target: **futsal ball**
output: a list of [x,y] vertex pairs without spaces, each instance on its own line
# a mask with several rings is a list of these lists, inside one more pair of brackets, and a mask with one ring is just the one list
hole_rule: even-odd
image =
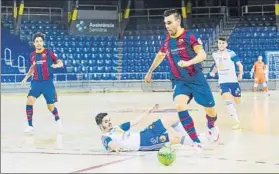
[[157,156],[160,163],[166,166],[170,165],[171,164],[175,161],[176,157],[176,155],[175,150],[170,147],[171,146],[167,147],[165,146],[163,147],[158,151]]

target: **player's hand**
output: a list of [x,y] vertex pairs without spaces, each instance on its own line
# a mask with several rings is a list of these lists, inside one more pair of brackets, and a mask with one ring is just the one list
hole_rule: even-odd
[[192,65],[190,61],[188,61],[180,60],[178,63],[179,66],[182,67],[187,67]]
[[52,64],[51,67],[54,68],[58,68],[61,67],[57,64]]
[[121,149],[117,147],[114,149],[117,155],[119,155],[121,151]]
[[209,75],[212,77],[215,77],[215,73],[211,72],[210,73]]
[[24,86],[26,84],[27,80],[27,79],[24,78],[21,82],[21,86]]
[[152,78],[152,72],[149,71],[145,76],[144,81],[145,79],[145,83],[150,83]]
[[242,79],[242,74],[239,74],[238,77],[238,81],[241,81]]
[[148,110],[148,114],[149,113],[155,112],[154,111],[159,109],[159,104],[155,104],[153,107]]

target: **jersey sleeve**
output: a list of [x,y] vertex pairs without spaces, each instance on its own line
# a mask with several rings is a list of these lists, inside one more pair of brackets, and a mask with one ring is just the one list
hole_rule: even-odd
[[31,67],[34,63],[34,58],[33,58],[35,55],[33,51],[29,56],[30,65]]
[[163,36],[161,39],[160,44],[161,45],[160,52],[165,53],[166,53],[165,46],[164,47],[165,39],[167,37]]
[[110,149],[108,145],[111,141],[112,143],[112,141],[111,137],[107,136],[102,136],[102,143],[106,150],[110,151]]
[[126,122],[126,123],[121,124],[119,127],[124,131],[129,131],[130,129],[130,122]]
[[237,54],[233,51],[230,52],[231,56],[231,60],[236,63],[236,62],[240,61],[240,58],[236,55]]
[[52,52],[54,51],[49,50],[49,53],[51,58],[53,62],[57,62],[58,59],[56,54],[54,53]]
[[195,52],[196,53],[197,53],[202,50],[203,50],[203,46],[202,46],[203,44],[198,33],[190,31],[189,30],[189,34],[186,35],[186,38],[192,47]]

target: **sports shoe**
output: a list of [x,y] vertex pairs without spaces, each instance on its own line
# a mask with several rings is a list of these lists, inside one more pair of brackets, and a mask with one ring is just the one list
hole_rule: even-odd
[[220,132],[218,127],[216,126],[212,127],[214,128],[208,129],[206,136],[207,138],[211,143],[216,142],[219,140]]
[[240,122],[235,122],[235,123],[232,128],[233,130],[237,130],[241,129],[240,124]]
[[30,133],[34,131],[34,127],[32,126],[28,126],[24,131],[24,133]]
[[61,120],[60,119],[56,121],[57,127],[59,133],[63,133],[63,126]]
[[266,87],[264,87],[264,92],[268,92],[268,88]]
[[192,146],[195,152],[198,153],[202,153],[203,151],[203,144],[195,142],[194,142]]

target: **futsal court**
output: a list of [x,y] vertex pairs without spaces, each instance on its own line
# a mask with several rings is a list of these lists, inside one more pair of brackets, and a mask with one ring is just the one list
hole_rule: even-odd
[[[115,124],[132,119],[157,102],[160,106],[158,111],[151,115],[140,124],[132,130],[138,131],[144,128],[154,120],[160,117],[178,117],[172,99],[172,93],[165,92],[161,93],[134,92],[118,93],[89,93],[71,94],[59,93],[57,107],[64,126],[64,134],[58,134],[52,114],[48,111],[43,97],[39,98],[34,108],[33,122],[35,130],[34,135],[24,135],[23,131],[26,125],[25,107],[26,99],[26,94],[2,94],[1,111],[1,172],[12,172],[31,173],[35,172],[90,173],[108,172],[119,173],[128,173],[141,172],[146,173],[155,172],[159,173],[226,172],[279,172],[279,104],[279,91],[270,91],[269,94],[261,92],[254,93],[250,92],[244,92],[244,102],[237,108],[242,124],[242,131],[231,131],[233,120],[229,116],[219,93],[214,93],[218,115],[217,124],[221,130],[220,141],[216,144],[205,144],[203,154],[195,154],[190,146],[177,145],[172,147],[176,150],[177,160],[170,166],[164,166],[157,161],[157,152],[123,152],[118,155],[114,153],[107,153],[101,145],[101,133],[94,120],[95,113],[107,111]],[[193,101],[189,107],[190,113],[193,117],[198,133],[204,135],[206,119],[204,110]]]

